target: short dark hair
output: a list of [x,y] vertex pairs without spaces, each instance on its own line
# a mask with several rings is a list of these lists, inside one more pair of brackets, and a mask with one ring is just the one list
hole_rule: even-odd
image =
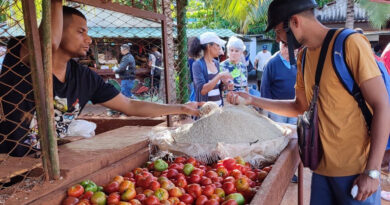
[[374,52],[380,52],[382,50],[382,46],[379,44],[377,44],[374,48]]
[[63,6],[63,14],[64,18],[66,17],[70,17],[72,15],[76,15],[83,18],[83,19],[87,20],[84,14],[78,10],[72,7],[67,6]]

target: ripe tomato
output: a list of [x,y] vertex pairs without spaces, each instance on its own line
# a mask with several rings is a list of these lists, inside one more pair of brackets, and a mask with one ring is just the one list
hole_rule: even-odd
[[133,182],[129,181],[124,181],[120,184],[119,188],[119,192],[122,193],[126,191],[126,190],[130,188],[134,188],[135,186]]
[[209,200],[204,204],[207,205],[219,205],[219,201],[215,199],[211,199]]
[[85,199],[90,200],[92,196],[94,193],[92,191],[88,191],[84,193],[80,198],[81,199]]
[[169,180],[167,181],[163,181],[161,184],[161,188],[168,190],[170,190],[176,186]]
[[214,171],[210,171],[212,170],[208,171],[206,174],[206,177],[213,179],[214,177],[217,178],[218,178],[218,174]]
[[74,205],[78,203],[79,201],[79,199],[77,197],[70,196],[66,197],[62,202],[62,205]]
[[195,158],[191,157],[187,159],[186,163],[189,163],[194,165],[195,167],[197,163],[197,162]]
[[156,196],[152,195],[150,196],[144,201],[146,205],[158,205],[160,203],[158,198]]
[[223,163],[224,167],[228,170],[232,170],[234,169],[236,164],[236,160],[232,158],[225,158],[223,161]]
[[170,201],[172,205],[177,205],[181,202],[180,201],[178,197],[171,197],[167,200]]
[[183,194],[182,190],[178,187],[174,187],[173,189],[169,190],[169,196],[174,197],[181,197]]
[[223,164],[222,166],[217,168],[217,172],[218,176],[222,177],[226,177],[228,175],[228,171],[224,166],[223,168]]
[[237,169],[235,169],[231,171],[230,176],[232,176],[236,179],[240,178],[242,175],[241,171]]
[[154,194],[155,193],[151,190],[149,189],[145,189],[147,190],[144,190],[143,194],[147,197],[148,197]]
[[91,205],[90,201],[87,199],[82,199],[75,205]]
[[213,185],[208,185],[206,186],[204,187],[206,188],[203,188],[202,194],[209,197],[210,196],[213,194],[214,194],[215,188]]
[[234,183],[235,182],[235,178],[231,176],[227,177],[223,180],[224,184],[226,182],[230,182]]
[[179,171],[182,171],[184,167],[184,164],[182,163],[174,163],[170,165],[169,168],[170,169],[175,169]]
[[264,172],[265,170],[268,174],[271,170],[273,168],[270,166],[266,166],[268,167],[264,167],[263,170]]
[[247,171],[245,174],[248,178],[252,180],[256,180],[256,173],[252,171]]
[[81,196],[84,192],[84,187],[82,185],[78,184],[75,185],[69,188],[67,192],[68,196],[76,197],[77,198]]
[[212,184],[212,180],[211,179],[206,177],[202,177],[201,181],[201,185],[205,186],[211,184]]
[[167,173],[167,177],[170,179],[175,178],[179,173],[177,169],[174,169],[170,168]]
[[117,181],[120,185],[124,180],[123,176],[118,175],[114,177],[113,180],[113,181]]
[[184,178],[179,178],[178,180],[177,178],[176,185],[177,187],[186,188],[187,186],[187,180]]
[[196,204],[194,205],[204,205],[208,200],[207,196],[203,195],[202,195],[198,197],[196,201]]
[[202,193],[202,189],[199,184],[191,184],[187,186],[187,193],[191,195],[195,198],[199,197]]
[[248,178],[246,177],[241,177],[237,179],[235,183],[235,184],[237,191],[241,192],[244,191],[248,190],[250,186],[249,181],[248,183]]
[[266,171],[261,170],[261,171],[258,172],[257,175],[258,180],[261,182],[265,179],[268,174]]
[[225,192],[225,194],[230,194],[236,192],[236,189],[233,183],[231,182],[225,182],[222,186],[222,187]]
[[190,179],[189,178],[190,183],[199,183],[201,181],[201,177],[199,175],[195,174],[191,174]]
[[110,204],[114,204],[112,205],[116,204],[119,204],[120,200],[120,196],[118,192],[116,192],[109,194],[109,195],[107,199],[107,203]]
[[191,174],[195,174],[198,175],[202,177],[204,174],[204,170],[198,168],[194,168],[194,169],[191,173]]
[[222,198],[221,198],[217,195],[215,194],[213,194],[208,198],[210,199],[214,199],[220,202],[221,200],[222,202]]
[[130,204],[133,205],[142,205],[142,204],[139,200],[135,199],[131,199],[133,200],[130,200]]
[[135,197],[135,199],[140,200],[138,201],[143,202],[146,198],[145,194],[137,194]]
[[152,181],[149,186],[149,189],[153,190],[154,191],[155,191],[160,188],[160,183],[156,181]]
[[221,188],[216,188],[214,192],[216,195],[222,199],[226,198],[225,197],[225,191]]
[[187,159],[184,157],[178,157],[173,161],[176,163],[185,163]]
[[108,184],[104,186],[104,191],[108,194],[119,191],[119,182],[117,181],[113,181]]
[[134,177],[134,173],[132,172],[128,172],[123,175],[124,177],[133,178]]
[[184,194],[184,195],[180,197],[180,200],[186,204],[192,204],[194,200],[194,198],[189,194]]
[[221,204],[224,205],[238,205],[236,201],[234,199],[230,199],[230,200],[225,201]]
[[136,193],[135,189],[131,187],[132,188],[127,189],[121,196],[121,199],[124,201],[129,201],[134,198],[135,198],[136,194]]
[[143,170],[142,168],[135,168],[133,171],[134,175],[137,175],[142,174]]

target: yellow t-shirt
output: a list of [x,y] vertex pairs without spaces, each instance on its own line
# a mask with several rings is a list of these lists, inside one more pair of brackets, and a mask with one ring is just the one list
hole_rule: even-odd
[[[329,46],[319,86],[318,117],[319,115],[319,131],[324,153],[323,157],[315,173],[327,176],[345,176],[358,174],[363,172],[367,162],[370,145],[370,140],[363,115],[355,100],[342,85],[334,70],[332,63],[332,52],[334,40],[340,31],[339,29],[334,36]],[[381,75],[376,63],[368,41],[362,34],[353,34],[346,39],[345,49],[346,61],[350,68],[354,78],[357,82],[359,86],[365,81]],[[297,65],[298,69],[297,76],[296,90],[304,90],[309,105],[312,98],[313,92],[312,88],[315,83],[315,75],[321,48],[307,49],[305,61],[304,78],[302,78],[301,63],[302,51],[299,55]]]

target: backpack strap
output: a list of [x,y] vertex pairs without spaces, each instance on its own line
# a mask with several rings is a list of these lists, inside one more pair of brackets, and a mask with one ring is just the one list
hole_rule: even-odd
[[345,88],[354,98],[357,101],[358,105],[362,111],[363,115],[365,119],[368,130],[370,130],[371,123],[372,119],[372,113],[368,108],[363,95],[358,85],[354,79],[351,70],[346,62],[345,47],[345,43],[347,38],[352,34],[357,33],[353,30],[349,29],[343,29],[338,35],[334,43],[333,49],[332,62],[334,70],[340,81]]

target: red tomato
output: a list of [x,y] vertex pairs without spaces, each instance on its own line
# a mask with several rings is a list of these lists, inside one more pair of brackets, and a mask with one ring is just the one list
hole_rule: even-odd
[[170,169],[175,169],[179,171],[182,171],[184,167],[184,164],[182,163],[174,163],[170,165],[169,168]]
[[142,168],[135,168],[133,171],[134,174],[137,175],[142,174],[143,170]]
[[141,187],[136,187],[135,189],[137,194],[142,194],[144,191],[145,190]]
[[173,161],[176,163],[185,163],[187,159],[184,157],[178,157]]
[[217,178],[218,178],[218,174],[214,171],[209,171],[206,173],[206,177],[213,179],[214,177]]
[[181,178],[186,179],[186,176],[182,173],[178,173],[180,174],[176,175],[176,180],[180,179]]
[[91,205],[90,201],[87,199],[82,199],[75,205]]
[[189,194],[185,194],[179,198],[181,199],[180,200],[186,204],[192,204],[194,202],[194,198]]
[[268,167],[264,167],[263,170],[264,172],[265,170],[268,174],[271,170],[273,168],[270,166],[266,166]]
[[183,188],[186,188],[187,186],[187,180],[184,178],[179,178],[176,182],[176,186]]
[[204,170],[197,168],[195,168],[191,173],[191,174],[195,174],[201,176],[201,178],[204,174],[205,173]]
[[196,201],[196,204],[194,205],[204,205],[208,200],[207,196],[203,195],[202,195],[198,197]]
[[143,202],[146,198],[147,197],[143,194],[137,194],[135,197],[135,199],[140,200],[138,201]]
[[112,205],[117,204],[119,204],[120,200],[120,196],[118,192],[116,192],[109,194],[109,195],[107,199],[107,203],[111,205],[112,203]]
[[224,184],[226,182],[230,182],[234,183],[235,182],[235,178],[231,176],[227,177],[223,180]]
[[153,172],[153,176],[158,177],[160,177],[162,173],[163,172],[155,171]]
[[240,178],[242,175],[241,171],[237,169],[235,169],[231,171],[230,176],[232,176],[236,179]]
[[195,158],[191,157],[187,159],[186,163],[190,163],[194,165],[195,167],[197,163],[197,162]]
[[119,188],[119,192],[122,193],[126,191],[128,189],[132,187],[133,189],[134,187],[135,186],[133,182],[129,181],[124,181],[120,184]]
[[158,205],[160,203],[158,198],[156,196],[152,195],[150,196],[143,202],[147,205]]
[[133,205],[142,205],[142,204],[139,200],[135,199],[131,199],[133,200],[130,200],[130,204]]
[[222,199],[225,198],[225,191],[221,188],[216,188],[214,192],[216,195]]
[[212,184],[212,180],[211,179],[206,177],[202,177],[200,184],[204,186],[211,184]]
[[167,176],[169,179],[174,178],[179,174],[178,170],[176,169],[172,169],[172,168],[168,170],[167,175]]
[[183,194],[182,190],[178,187],[174,187],[173,189],[169,190],[169,196],[174,197],[181,197]]
[[88,191],[84,193],[81,197],[81,199],[85,199],[90,200],[91,198],[94,193],[92,191]]
[[216,188],[221,188],[222,186],[223,185],[219,182],[215,182],[214,184]]
[[149,186],[149,189],[153,190],[154,191],[155,191],[160,188],[160,183],[156,181],[152,181]]
[[261,171],[257,173],[257,177],[260,182],[261,182],[265,179],[268,174],[268,172],[261,170]]
[[214,199],[218,201],[222,201],[222,197],[221,199],[218,195],[215,194],[213,194],[209,197],[210,201],[212,199]]
[[222,205],[238,205],[236,201],[237,200],[231,199],[229,200],[228,200],[222,203]]
[[119,175],[115,176],[113,179],[113,181],[117,181],[120,185],[124,180],[124,177]]
[[245,174],[248,178],[252,180],[256,180],[256,173],[252,171],[247,171]]
[[234,184],[231,182],[225,182],[222,186],[222,187],[225,192],[225,194],[230,194],[236,192],[236,190]]
[[78,203],[79,201],[79,199],[77,197],[70,196],[66,197],[62,202],[62,205],[74,205]]
[[84,187],[79,184],[77,184],[69,188],[67,192],[68,196],[76,197],[77,198],[81,196],[84,192]]
[[126,173],[122,176],[130,178],[134,178],[134,173],[132,172],[128,172]]
[[181,202],[180,201],[178,197],[171,197],[167,200],[170,201],[172,205],[177,205]]
[[236,164],[236,160],[232,158],[226,158],[223,160],[223,164],[225,168],[229,170],[233,170],[234,169]]
[[104,191],[108,194],[119,191],[119,185],[118,181],[113,181],[108,184],[104,186]]
[[208,185],[206,186],[204,187],[206,188],[203,188],[202,194],[209,197],[210,196],[213,194],[214,194],[215,188],[213,185]]
[[209,200],[204,204],[207,205],[219,205],[219,201],[215,199],[211,199]]
[[199,175],[195,174],[191,174],[189,181],[191,183],[199,183],[201,179],[201,177]]
[[191,195],[195,198],[199,197],[202,193],[202,189],[199,184],[191,184],[187,186],[187,193]]

